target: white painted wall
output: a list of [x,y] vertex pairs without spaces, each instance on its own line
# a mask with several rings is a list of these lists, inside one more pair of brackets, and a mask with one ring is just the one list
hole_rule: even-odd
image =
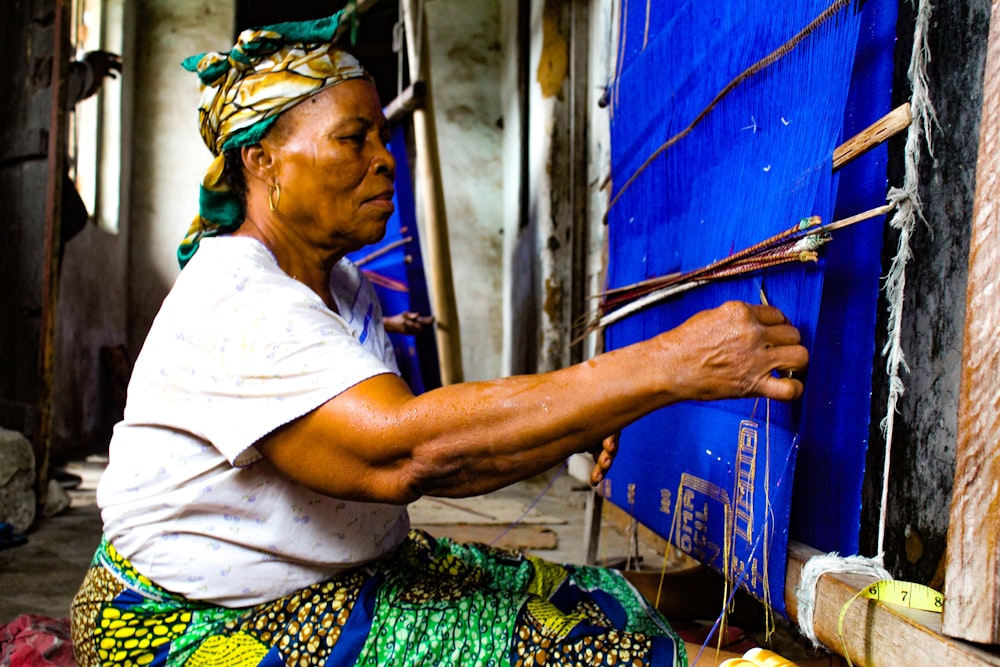
[[163,299],[179,272],[175,251],[198,209],[199,183],[211,160],[211,154],[202,142],[198,129],[197,107],[200,94],[197,76],[184,70],[179,63],[188,56],[207,50],[223,50],[231,47],[234,21],[234,6],[232,0],[143,0],[137,3],[136,61],[134,71],[138,82],[136,87],[132,174],[132,197],[129,216],[130,232],[129,344],[133,354],[137,352]]

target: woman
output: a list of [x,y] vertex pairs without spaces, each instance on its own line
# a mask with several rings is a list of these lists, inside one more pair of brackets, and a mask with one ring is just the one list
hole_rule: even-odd
[[[330,45],[339,18],[283,25],[245,32],[230,54],[205,54],[186,63],[202,78],[201,130],[216,159],[203,184],[201,215],[180,251],[183,270],[155,320],[132,374],[125,417],[115,430],[108,467],[97,490],[106,534],[72,609],[76,648],[80,664],[348,665],[353,664],[685,664],[684,650],[664,620],[615,571],[559,566],[511,552],[436,539],[409,529],[406,505],[423,495],[454,497],[486,493],[549,469],[658,407],[677,401],[755,395],[791,401],[803,386],[780,371],[801,370],[808,360],[797,331],[773,308],[730,303],[645,342],[548,374],[455,385],[414,396],[397,374],[373,290],[344,255],[380,239],[391,212],[395,163],[386,146],[386,122],[373,84],[354,58]],[[611,448],[598,458],[597,477],[611,465]]]

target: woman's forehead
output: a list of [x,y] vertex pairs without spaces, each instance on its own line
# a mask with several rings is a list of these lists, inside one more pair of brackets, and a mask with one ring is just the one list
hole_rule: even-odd
[[363,79],[353,79],[334,85],[308,99],[308,103],[296,106],[312,108],[314,113],[328,117],[359,117],[377,121],[382,118],[382,108],[376,88],[373,84]]

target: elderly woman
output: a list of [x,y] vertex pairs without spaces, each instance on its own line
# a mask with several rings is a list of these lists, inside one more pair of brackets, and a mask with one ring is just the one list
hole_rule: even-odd
[[[409,529],[406,505],[423,495],[457,497],[486,493],[538,474],[657,408],[678,401],[756,395],[791,401],[802,393],[801,383],[777,371],[802,370],[808,358],[795,329],[772,307],[727,304],[647,341],[553,373],[451,385],[415,397],[397,374],[372,287],[344,255],[380,239],[393,208],[394,159],[386,146],[387,126],[374,85],[355,58],[331,45],[339,17],[245,31],[230,54],[205,54],[185,62],[205,84],[200,116],[202,135],[217,158],[203,182],[201,214],[181,249],[182,272],[160,310],[134,368],[124,420],[116,428],[98,495],[106,533],[71,611],[79,664],[254,665],[537,665],[686,664],[684,649],[663,618],[614,570],[559,565],[478,544],[462,545]],[[598,477],[612,463],[607,451],[598,459]]]

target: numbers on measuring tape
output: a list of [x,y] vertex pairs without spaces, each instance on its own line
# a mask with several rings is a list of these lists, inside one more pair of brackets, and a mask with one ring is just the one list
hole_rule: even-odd
[[944,604],[944,595],[927,586],[915,583],[895,580],[881,580],[871,584],[865,589],[863,596],[867,598],[920,610],[935,612],[942,612]]

